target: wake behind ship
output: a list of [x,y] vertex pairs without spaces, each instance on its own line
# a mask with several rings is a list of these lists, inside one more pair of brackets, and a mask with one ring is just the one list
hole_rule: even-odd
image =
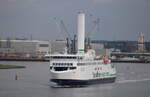
[[94,50],[90,49],[85,52],[85,46],[84,48],[85,42],[84,44],[85,36],[85,15],[83,12],[79,12],[78,17],[78,23],[77,42],[77,53],[75,54],[66,54],[68,53],[62,54],[58,54],[50,55],[50,65],[51,81],[59,85],[67,85],[72,86],[81,85],[85,85],[99,83],[110,83],[115,81],[116,77],[116,70],[113,64],[111,64],[110,60],[107,58],[105,58],[101,59],[96,57],[95,52]]

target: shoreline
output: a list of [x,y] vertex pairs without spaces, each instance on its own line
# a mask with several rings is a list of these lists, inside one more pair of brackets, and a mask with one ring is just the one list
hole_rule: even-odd
[[27,68],[24,66],[12,65],[8,65],[0,64],[0,69],[16,69]]

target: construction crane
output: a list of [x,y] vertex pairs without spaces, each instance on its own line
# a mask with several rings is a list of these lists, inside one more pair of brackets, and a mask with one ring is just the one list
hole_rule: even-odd
[[70,40],[71,38],[71,37],[68,31],[66,26],[63,21],[64,20],[59,20],[58,18],[54,17],[55,22],[59,30],[60,34],[63,34],[64,36],[69,38]]
[[63,32],[64,30],[64,34],[65,32],[70,40],[71,38],[71,37],[67,29],[67,28],[64,23],[63,20],[60,20],[60,26],[62,30]]
[[91,43],[90,45],[91,39],[95,36],[93,35],[97,32],[98,33],[99,32],[100,22],[100,18],[98,18],[94,21],[93,22],[92,29],[89,33],[88,31],[87,38],[85,41],[85,45],[86,49],[92,48],[91,47]]
[[89,38],[93,38],[94,35],[97,31],[97,34],[100,30],[99,26],[100,28],[100,18],[97,18],[94,22],[93,20],[93,25],[91,31],[87,33],[89,34],[87,35]]
[[66,44],[67,48],[67,53],[75,53],[76,51],[75,52],[76,48],[76,42],[75,44],[76,39],[75,41],[76,36],[74,36],[74,39],[72,39],[70,33],[69,33],[65,24],[63,21],[64,20],[59,20],[55,17],[54,19],[57,25],[60,30],[61,35],[63,33],[65,35],[67,42]]

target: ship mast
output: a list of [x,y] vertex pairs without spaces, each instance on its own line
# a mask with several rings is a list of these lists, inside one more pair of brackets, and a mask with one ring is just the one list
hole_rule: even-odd
[[78,55],[80,53],[84,53],[85,51],[84,43],[85,37],[85,13],[81,12],[79,12],[78,15],[78,21],[77,28],[78,26],[77,31],[77,42],[78,40],[77,45],[77,49]]

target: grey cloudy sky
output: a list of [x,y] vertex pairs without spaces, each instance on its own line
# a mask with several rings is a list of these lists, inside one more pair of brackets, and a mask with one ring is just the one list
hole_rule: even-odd
[[[66,36],[62,33],[60,33],[60,27],[57,25],[60,19],[62,19],[67,27],[69,33],[76,33],[77,16],[77,12],[81,10],[83,10],[86,14],[86,32],[90,32],[92,29],[92,21],[99,17],[100,19],[100,28],[99,32],[94,33],[93,36],[94,39],[105,40],[137,40],[138,32],[143,32],[145,33],[145,37],[147,41],[150,41],[150,0],[0,0],[0,38],[4,38],[9,37],[14,38],[18,37],[23,38],[30,38],[31,34],[34,39],[50,40],[57,39],[62,39]],[[54,19],[56,16],[57,20]]]

